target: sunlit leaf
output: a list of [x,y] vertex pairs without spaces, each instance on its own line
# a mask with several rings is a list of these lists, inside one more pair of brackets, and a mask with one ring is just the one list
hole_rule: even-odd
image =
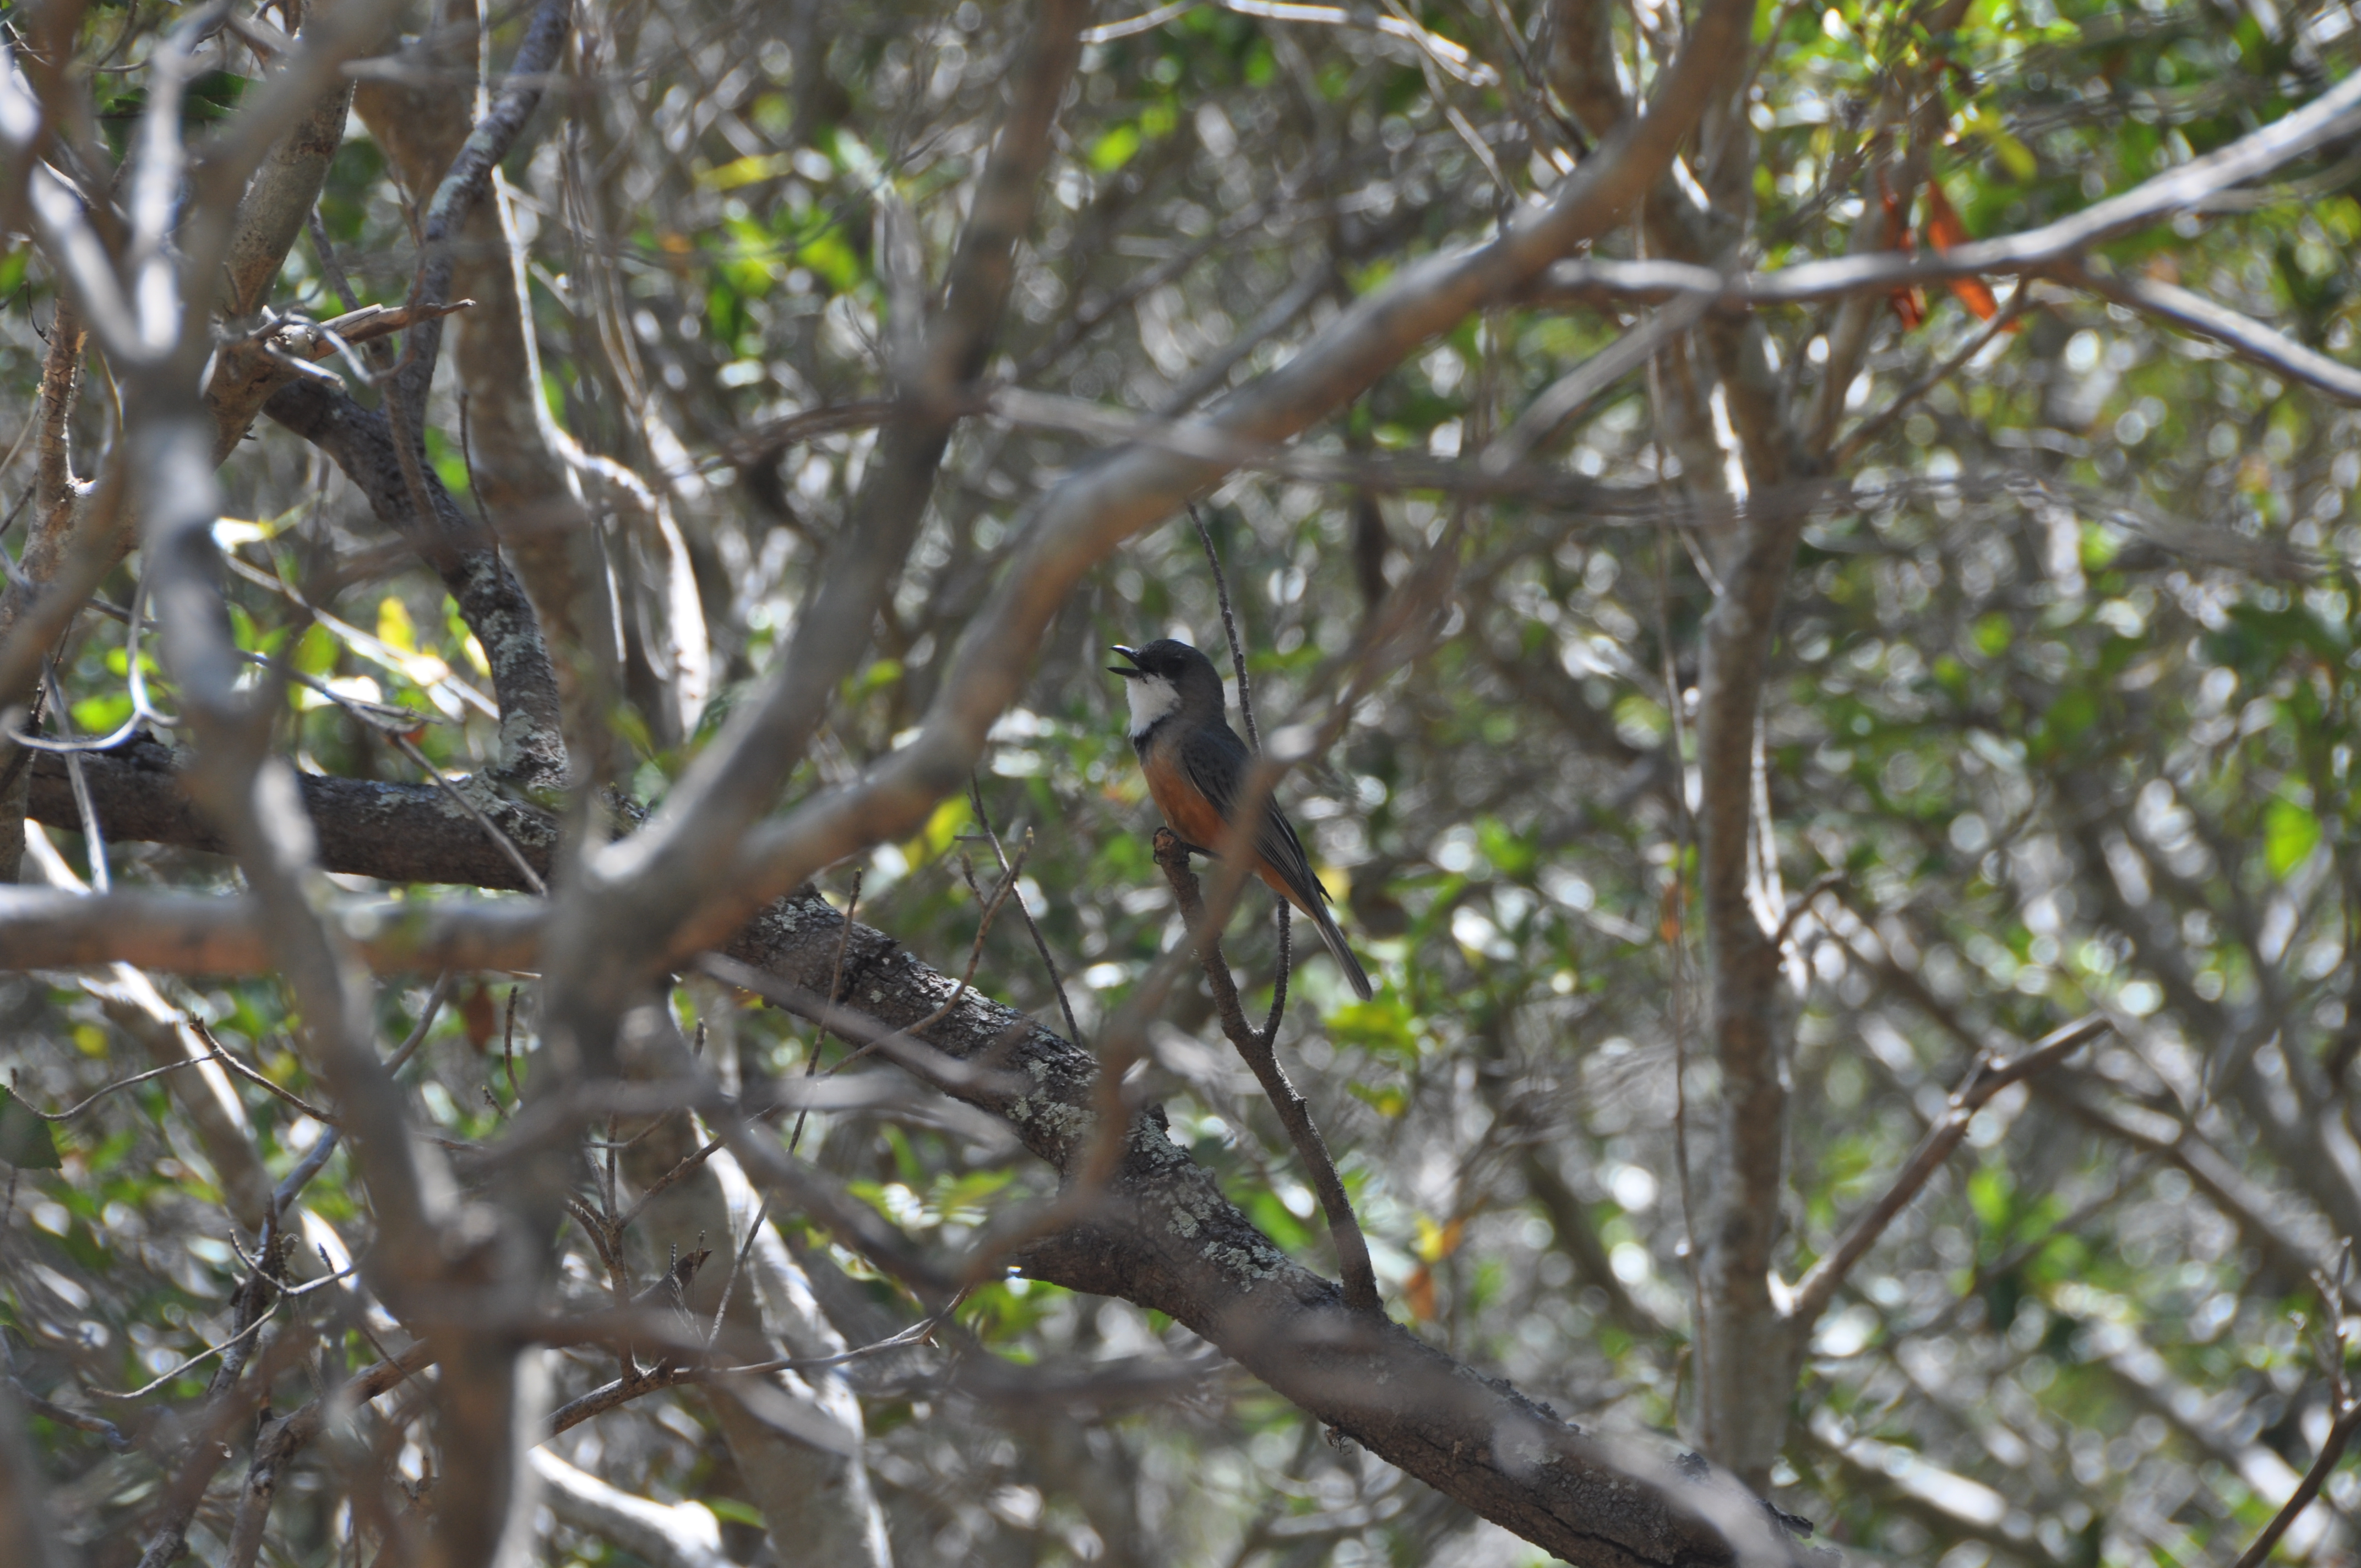
[[2323,837],[2318,816],[2309,809],[2287,799],[2275,799],[2266,809],[2264,822],[2265,861],[2272,875],[2284,878],[2308,859]]

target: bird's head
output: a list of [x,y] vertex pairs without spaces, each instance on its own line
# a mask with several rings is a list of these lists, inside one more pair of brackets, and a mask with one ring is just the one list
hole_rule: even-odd
[[1127,681],[1132,736],[1137,740],[1170,715],[1187,708],[1194,718],[1221,717],[1224,700],[1220,676],[1205,655],[1190,644],[1167,637],[1137,648],[1116,644],[1111,650],[1128,663],[1106,668]]

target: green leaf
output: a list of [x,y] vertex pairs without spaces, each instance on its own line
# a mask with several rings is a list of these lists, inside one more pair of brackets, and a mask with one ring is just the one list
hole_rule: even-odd
[[2267,866],[2275,877],[2285,877],[2310,856],[2322,839],[2322,827],[2312,811],[2290,800],[2273,800],[2265,813],[2265,855]]
[[104,693],[78,700],[71,705],[71,710],[75,725],[84,733],[108,734],[130,717],[134,706],[127,691]]
[[697,1499],[720,1520],[752,1527],[763,1527],[767,1523],[761,1512],[752,1505],[735,1498],[707,1493]]
[[1349,1003],[1326,1015],[1323,1021],[1335,1043],[1357,1045],[1377,1054],[1415,1058],[1418,1047],[1410,1008],[1400,998],[1387,993],[1367,1001]]
[[2110,565],[2122,548],[2122,540],[2107,528],[2098,524],[2086,523],[2081,526],[2080,540],[2081,563],[2087,571],[2097,572]]
[[4,1088],[0,1090],[0,1161],[20,1168],[58,1169],[63,1163],[49,1125]]
[[1979,1220],[1988,1231],[2006,1232],[2014,1206],[2014,1194],[2006,1171],[1999,1167],[1986,1167],[1972,1173],[1968,1181],[1968,1196]]
[[1517,835],[1496,818],[1486,817],[1477,822],[1478,841],[1486,856],[1498,871],[1512,878],[1521,878],[1529,875],[1538,860],[1538,847],[1532,842]]
[[306,675],[321,678],[334,672],[338,654],[338,647],[335,637],[324,626],[315,623],[307,628],[298,643],[292,661],[295,670]]
[[861,262],[842,236],[832,229],[823,232],[800,245],[796,252],[798,261],[824,280],[839,292],[849,291],[859,284],[863,275]]
[[1093,168],[1101,172],[1112,172],[1129,161],[1138,150],[1143,139],[1137,126],[1129,124],[1118,124],[1101,135],[1089,151],[1088,159]]
[[1988,111],[1978,109],[1967,116],[1966,126],[1990,145],[1995,156],[2012,177],[2021,181],[2031,181],[2038,173],[2038,163],[2035,154],[2024,142],[2008,131],[2004,124]]
[[1232,1194],[1252,1222],[1283,1250],[1292,1253],[1303,1249],[1311,1238],[1306,1226],[1268,1189],[1258,1189],[1243,1195]]
[[1662,743],[1670,729],[1669,716],[1662,706],[1637,693],[1630,693],[1616,701],[1612,714],[1614,725],[1619,737],[1635,747],[1643,749]]
[[2049,707],[2047,716],[2049,735],[2057,744],[2063,745],[2088,731],[2100,717],[2098,700],[2090,691],[2077,688],[2061,694]]

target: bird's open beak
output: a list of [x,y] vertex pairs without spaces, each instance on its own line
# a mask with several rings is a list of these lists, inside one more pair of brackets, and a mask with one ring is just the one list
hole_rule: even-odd
[[[1127,679],[1141,678],[1145,673],[1140,669],[1120,666],[1106,666],[1109,672]],[[1137,659],[1136,651],[1124,645],[1112,645],[1111,651],[1137,664]]]

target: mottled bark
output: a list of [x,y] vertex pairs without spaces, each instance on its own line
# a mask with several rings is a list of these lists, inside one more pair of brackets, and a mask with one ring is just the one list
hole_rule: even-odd
[[[558,685],[532,603],[496,545],[454,499],[429,466],[419,465],[414,488],[397,449],[398,439],[386,415],[318,382],[299,379],[272,395],[263,409],[273,420],[322,448],[363,493],[379,520],[400,532],[441,576],[485,652],[500,715],[500,755],[493,773],[506,785],[545,792],[562,788],[569,776]],[[423,488],[429,515],[421,516],[417,492]]]
[[[505,201],[496,191],[471,210],[456,234],[450,295],[476,302],[454,330],[453,360],[466,410],[468,456],[477,496],[533,602],[557,674],[569,751],[600,777],[611,777],[615,763],[606,708],[619,689],[620,636],[612,613],[608,561],[598,525],[552,436],[518,270]],[[466,3],[447,9],[450,39],[429,52],[438,70],[411,81],[368,82],[356,95],[357,111],[414,203],[424,208],[467,139],[476,89],[475,5]]]

